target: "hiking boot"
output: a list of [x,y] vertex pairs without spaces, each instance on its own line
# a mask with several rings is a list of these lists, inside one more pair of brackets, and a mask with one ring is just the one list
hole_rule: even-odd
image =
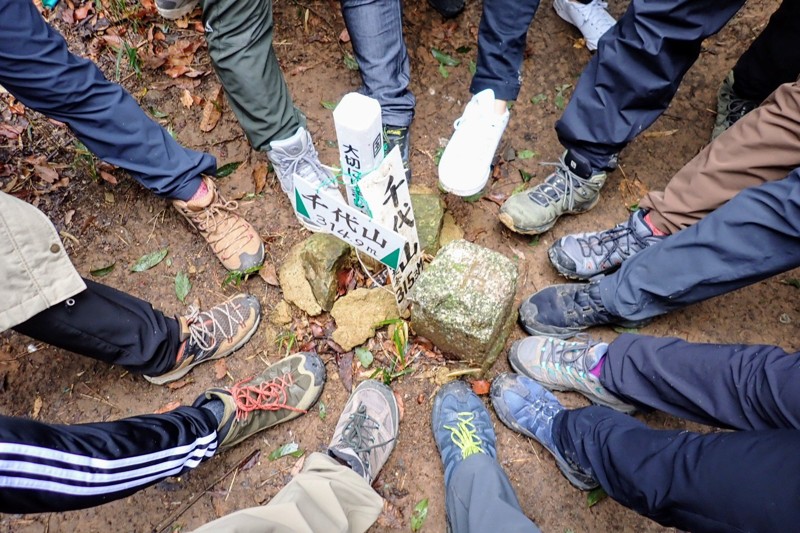
[[587,335],[579,334],[573,343],[551,337],[539,336],[528,337],[517,341],[512,345],[508,355],[509,363],[515,371],[532,379],[551,391],[573,391],[581,393],[594,403],[627,413],[632,413],[636,409],[614,396],[603,387],[599,378],[590,372],[598,365],[607,351],[608,344],[595,341]]
[[646,210],[639,209],[630,215],[628,220],[604,231],[568,235],[559,239],[549,248],[548,253],[551,262],[558,272],[570,279],[587,280],[597,275],[609,273],[618,268],[623,261],[646,248],[663,240],[667,235],[655,235],[652,228],[645,219]]
[[299,175],[318,187],[320,194],[333,198],[345,204],[347,203],[338,188],[337,181],[332,172],[322,165],[310,135],[306,129],[301,126],[294,135],[287,139],[270,142],[271,149],[266,153],[278,178],[282,190],[289,198],[293,209],[298,219],[308,230],[315,231],[319,229],[319,225],[298,213],[296,209],[296,199],[294,189],[294,175]]
[[339,419],[327,453],[351,468],[371,484],[388,459],[395,446],[398,433],[399,419],[399,411],[396,399],[391,389],[382,383],[375,380],[365,380],[353,391]]
[[406,171],[406,178],[410,184],[411,179],[410,154],[410,134],[409,127],[393,126],[386,125],[383,130],[384,141],[387,146],[386,153],[390,151],[396,146],[400,146],[400,152],[404,167]]
[[593,0],[586,4],[571,0],[554,0],[553,6],[559,17],[576,27],[582,33],[587,49],[595,52],[599,40],[609,29],[615,25],[616,21],[607,11],[607,2],[600,0]]
[[512,374],[502,374],[493,381],[491,389],[491,400],[498,418],[508,427],[538,442],[553,455],[560,470],[573,486],[581,490],[590,490],[599,486],[591,471],[586,471],[565,458],[554,442],[553,425],[555,416],[565,409],[555,396],[540,385],[525,376]]
[[593,172],[587,160],[567,150],[558,163],[543,163],[556,166],[556,170],[541,183],[528,190],[513,195],[507,199],[501,208],[499,219],[507,227],[515,232],[528,235],[540,234],[552,228],[559,217],[565,214],[577,214],[585,212],[594,207],[599,199],[599,193],[606,179],[606,171]]
[[711,137],[712,141],[745,115],[754,109],[759,106],[760,102],[745,99],[738,96],[734,90],[734,72],[730,71],[721,85],[718,91],[717,99],[717,114],[714,128]]
[[524,329],[531,335],[543,335],[566,339],[587,328],[599,325],[616,325],[633,328],[640,327],[650,320],[630,321],[612,314],[606,310],[601,300],[598,281],[587,284],[562,284],[550,286],[535,293],[522,303],[519,310],[519,319]]
[[256,330],[261,318],[261,307],[256,297],[246,294],[237,294],[223,303],[203,312],[190,306],[190,314],[178,318],[181,344],[178,350],[175,366],[169,371],[158,376],[144,376],[148,381],[159,385],[179,379],[189,372],[196,365],[208,361],[226,357],[242,347],[252,336]]
[[464,381],[453,381],[443,386],[435,396],[432,412],[432,427],[435,439],[444,467],[445,486],[447,486],[454,470],[459,464],[470,456],[479,453],[486,454],[496,459],[496,439],[491,420],[483,403]]
[[208,189],[207,195],[199,199],[191,199],[187,201],[173,200],[172,205],[207,242],[224,267],[230,271],[244,271],[261,265],[264,260],[264,246],[259,234],[252,225],[235,212],[238,208],[238,202],[228,201],[219,194],[212,179],[204,176],[203,181]]
[[261,431],[278,424],[299,417],[314,405],[322,391],[326,376],[324,362],[314,353],[298,353],[287,357],[266,368],[259,376],[239,381],[229,389],[209,389],[195,403],[196,408],[210,400],[220,400],[224,406],[224,411],[217,431],[218,435],[219,449],[225,449],[233,446]]
[[199,0],[156,0],[156,6],[157,10],[162,17],[169,20],[176,20],[192,12],[199,2]]
[[455,131],[441,156],[438,168],[440,186],[444,191],[463,197],[472,196],[482,191],[489,180],[493,158],[510,116],[507,109],[501,116],[494,111],[495,99],[493,90],[487,89],[475,95],[466,106],[463,115],[454,122]]
[[428,2],[439,14],[445,18],[453,18],[462,12],[465,7],[465,0],[428,0]]

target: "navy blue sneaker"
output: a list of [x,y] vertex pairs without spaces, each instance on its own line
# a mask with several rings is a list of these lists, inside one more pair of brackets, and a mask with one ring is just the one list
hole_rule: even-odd
[[432,411],[432,426],[434,437],[444,465],[445,486],[447,485],[456,466],[473,454],[482,453],[496,459],[496,439],[489,413],[482,402],[464,381],[453,381],[442,387],[436,395]]
[[516,374],[501,374],[492,382],[491,397],[496,414],[505,425],[514,430],[537,441],[554,456],[557,466],[570,483],[581,490],[590,490],[597,487],[598,483],[591,474],[568,462],[557,448],[553,439],[553,422],[556,415],[565,409],[552,393],[528,377]]
[[531,335],[544,335],[564,339],[572,337],[579,332],[593,326],[604,325],[616,325],[632,328],[636,328],[647,324],[651,320],[631,321],[612,314],[605,308],[600,297],[599,282],[594,282],[587,284],[558,284],[539,290],[522,303],[519,310],[519,320],[524,329]]

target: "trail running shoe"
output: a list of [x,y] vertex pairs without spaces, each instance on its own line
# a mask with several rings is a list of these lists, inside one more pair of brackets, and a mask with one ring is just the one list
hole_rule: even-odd
[[734,90],[734,72],[730,71],[721,85],[718,92],[717,107],[717,114],[713,131],[711,137],[712,141],[745,115],[754,109],[759,106],[759,102],[742,98],[737,95]]

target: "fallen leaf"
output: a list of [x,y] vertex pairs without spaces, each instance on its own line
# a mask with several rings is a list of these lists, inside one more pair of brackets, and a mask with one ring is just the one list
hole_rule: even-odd
[[393,393],[397,402],[398,406],[399,416],[399,420],[402,420],[404,417],[405,409],[404,405],[404,401],[402,397],[398,392],[393,390]]
[[295,442],[290,442],[281,446],[272,452],[270,453],[268,457],[270,461],[273,461],[288,455],[298,458],[304,455],[305,451],[299,448],[299,445]]
[[2,136],[13,140],[17,138],[23,130],[24,128],[20,126],[15,126],[8,124],[4,123],[0,123],[0,136]]
[[169,251],[169,247],[164,249],[144,255],[131,267],[131,272],[142,272],[150,269],[159,264],[167,255]]
[[416,504],[414,508],[410,523],[411,529],[413,533],[417,533],[423,526],[428,514],[428,505],[429,499],[425,498]]
[[226,360],[223,358],[216,361],[214,365],[215,379],[220,380],[226,376],[228,372],[227,367]]
[[499,191],[497,192],[493,192],[482,197],[485,200],[490,201],[498,205],[498,206],[502,206],[505,201],[508,197],[508,194]]
[[41,397],[37,395],[34,401],[33,409],[31,414],[31,418],[36,419],[39,415],[43,405],[43,401]]
[[291,478],[293,478],[301,472],[303,468],[305,460],[306,455],[302,455],[296,462],[289,474]]
[[258,274],[267,284],[273,286],[278,287],[280,286],[277,275],[275,266],[271,262],[265,261],[262,267],[259,271]]
[[90,271],[90,274],[94,277],[103,277],[107,275],[113,271],[117,262],[115,262],[103,267],[96,269]]
[[181,405],[180,401],[172,401],[163,406],[154,412],[154,414],[163,414],[167,412],[171,411],[181,406]]
[[373,363],[374,357],[371,351],[363,347],[355,348],[355,354],[358,358],[361,365],[364,369],[368,369]]
[[221,117],[222,99],[222,88],[218,87],[214,92],[211,98],[207,100],[204,106],[200,126],[200,130],[204,132],[209,132],[215,128]]
[[521,261],[525,261],[525,257],[524,253],[517,249],[509,245],[509,247],[516,257]]
[[222,178],[227,177],[237,170],[242,163],[241,161],[235,162],[228,163],[222,166],[217,168],[216,175],[217,178]]
[[654,138],[665,137],[673,135],[679,131],[678,129],[672,129],[674,130],[652,131],[645,132],[641,135],[646,138]]
[[186,379],[171,382],[166,385],[170,390],[176,390],[184,387],[185,386],[194,382],[194,380],[190,378]]
[[421,405],[422,404],[424,403],[426,398],[424,394],[423,393],[419,393],[417,397],[417,403]]
[[117,185],[118,183],[116,177],[112,174],[108,172],[101,170],[99,172],[100,177],[105,181],[113,185]]
[[261,193],[264,189],[266,185],[267,178],[268,172],[268,165],[263,162],[258,162],[254,164],[252,174],[254,186],[254,190],[255,194]]
[[53,169],[47,166],[43,165],[33,165],[33,169],[37,176],[49,184],[53,184],[59,177],[57,172]]
[[339,36],[339,41],[343,43],[347,43],[350,42],[350,37],[347,28],[346,28],[344,29],[343,29]]
[[587,505],[590,509],[592,507],[607,497],[607,494],[602,487],[597,487],[589,492],[587,495]]
[[181,271],[182,272],[178,272],[175,278],[175,290],[177,298],[182,302],[184,302],[192,286],[187,274]]
[[340,378],[343,385],[348,394],[352,391],[353,373],[353,351],[337,355],[336,359]]
[[70,225],[74,215],[76,211],[74,209],[70,209],[70,210],[66,212],[64,218],[64,222],[65,226],[69,226]]
[[188,109],[194,104],[194,100],[191,94],[187,89],[183,89],[181,96],[181,102],[184,107]]
[[471,382],[471,386],[475,394],[480,396],[489,394],[491,386],[490,382],[486,380],[474,380]]
[[88,15],[90,10],[92,9],[93,3],[91,2],[86,2],[84,5],[74,10],[74,17],[76,21],[80,21],[85,19]]
[[256,466],[260,460],[261,451],[257,450],[239,469],[243,472],[249,470]]

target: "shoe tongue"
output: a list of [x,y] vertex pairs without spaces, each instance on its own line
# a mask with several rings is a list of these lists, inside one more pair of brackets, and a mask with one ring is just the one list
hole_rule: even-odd
[[351,468],[355,472],[361,476],[367,478],[366,468],[364,464],[355,452],[355,451],[350,448],[329,448],[328,453],[330,456],[338,460]]
[[578,154],[574,153],[571,151],[567,151],[564,156],[564,163],[568,170],[579,177],[585,179],[590,179],[592,175],[592,170],[591,166],[587,160]]
[[191,211],[201,211],[211,205],[215,197],[214,191],[210,187],[206,195],[200,198],[196,199],[191,199],[186,202],[187,208]]

